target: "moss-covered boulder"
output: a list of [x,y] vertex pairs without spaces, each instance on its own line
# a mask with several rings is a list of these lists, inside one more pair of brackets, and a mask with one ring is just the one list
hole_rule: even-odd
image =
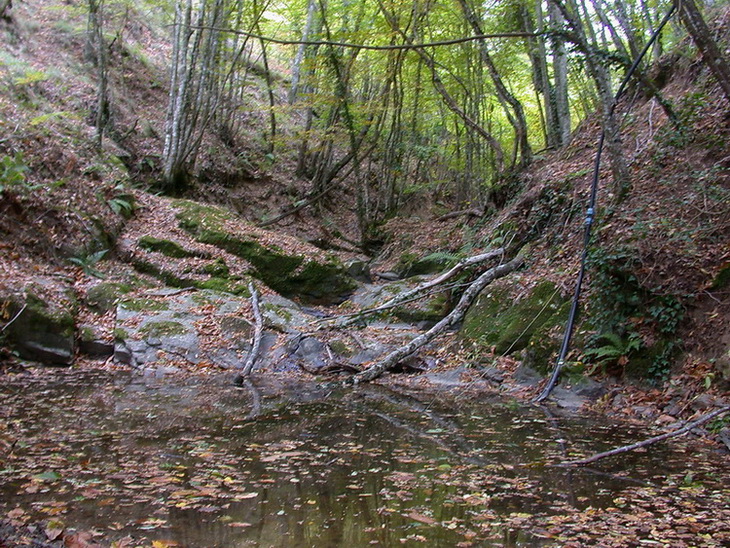
[[111,310],[115,305],[116,301],[125,294],[129,293],[132,289],[131,284],[115,282],[105,281],[95,285],[87,290],[84,302],[91,309],[101,313]]
[[[271,243],[272,235],[233,217],[232,213],[217,207],[184,200],[174,202],[180,227],[187,231],[199,242],[215,246],[248,262],[253,268],[252,274],[274,290],[286,296],[299,296],[311,301],[328,302],[340,302],[355,290],[356,283],[347,273],[343,264],[333,256],[314,249],[306,249],[302,242],[290,242],[292,249],[287,250],[278,245]],[[281,237],[277,237],[277,241],[282,241]]]
[[76,348],[75,333],[75,312],[72,304],[60,299],[57,304],[41,298],[28,291],[25,296],[15,295],[0,297],[0,309],[8,319],[3,334],[8,344],[23,358],[50,365],[68,365],[72,363]]
[[395,268],[396,272],[403,278],[438,273],[453,265],[458,261],[458,257],[445,253],[433,253],[426,256],[419,256],[412,253],[404,253],[400,258],[398,263]]
[[[439,292],[425,295],[422,298],[399,304],[385,313],[402,321],[415,324],[422,322],[429,323],[436,322],[443,318],[449,311],[450,299],[448,292]],[[398,280],[381,285],[366,285],[358,289],[351,299],[351,303],[362,309],[374,308],[382,305],[402,293],[411,290],[419,284],[423,282],[425,278],[419,277],[414,277],[404,280]],[[371,315],[368,319],[377,319]]]
[[499,354],[510,354],[525,349],[531,367],[543,371],[547,370],[550,358],[559,343],[557,329],[566,319],[569,308],[569,302],[561,296],[555,285],[548,281],[543,281],[522,297],[516,298],[508,287],[489,288],[480,296],[475,304],[467,313],[461,332],[462,337],[467,341],[477,345],[492,348]]

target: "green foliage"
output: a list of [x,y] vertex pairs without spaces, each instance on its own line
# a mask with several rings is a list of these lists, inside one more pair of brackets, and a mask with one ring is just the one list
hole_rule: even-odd
[[677,296],[662,294],[657,290],[643,286],[637,275],[641,268],[639,257],[635,251],[625,247],[612,248],[596,248],[590,251],[589,266],[591,270],[591,297],[589,305],[589,323],[596,333],[589,339],[586,355],[598,359],[600,365],[605,365],[612,361],[625,368],[627,372],[655,381],[661,380],[669,373],[673,358],[681,345],[676,335],[684,316],[684,310]]
[[631,333],[625,337],[621,337],[613,333],[601,333],[596,341],[605,341],[602,346],[588,349],[584,353],[588,358],[592,358],[594,365],[588,372],[589,375],[595,372],[599,366],[606,367],[613,364],[624,366],[633,354],[641,350],[643,344],[641,339],[637,333]]
[[28,167],[24,164],[22,154],[17,152],[14,156],[3,156],[0,160],[0,194],[6,191],[20,188],[27,189],[25,173],[28,171]]
[[105,257],[109,250],[105,249],[100,251],[82,254],[78,256],[69,258],[68,261],[82,268],[83,272],[88,275],[102,279],[106,277],[94,267],[95,265]]

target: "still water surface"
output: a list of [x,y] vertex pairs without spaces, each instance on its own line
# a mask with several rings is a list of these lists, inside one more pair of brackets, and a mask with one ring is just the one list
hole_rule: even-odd
[[37,520],[56,516],[78,529],[97,531],[102,543],[129,536],[142,545],[158,539],[189,547],[285,546],[289,547],[432,546],[558,546],[545,532],[515,525],[522,517],[556,514],[568,508],[607,508],[627,487],[661,482],[666,473],[687,466],[682,446],[656,446],[652,451],[602,463],[600,470],[567,470],[549,464],[637,440],[644,435],[593,416],[556,417],[547,409],[495,398],[475,400],[462,394],[404,393],[373,385],[354,389],[278,378],[257,379],[258,417],[250,418],[254,398],[250,390],[231,388],[229,376],[198,377],[158,376],[123,372],[53,371],[43,378],[18,378],[0,388],[8,436],[18,440],[12,454],[0,462],[0,503],[5,512],[19,508]]

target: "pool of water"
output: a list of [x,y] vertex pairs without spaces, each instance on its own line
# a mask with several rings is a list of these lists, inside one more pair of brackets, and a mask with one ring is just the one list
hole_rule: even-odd
[[1,433],[11,451],[0,460],[0,504],[5,513],[14,510],[38,520],[56,517],[78,529],[94,531],[102,543],[129,536],[140,545],[157,540],[189,547],[298,546],[560,546],[546,531],[519,525],[524,517],[558,515],[572,509],[615,507],[625,488],[660,484],[669,472],[684,472],[689,456],[681,445],[662,446],[605,461],[596,469],[564,469],[552,464],[633,441],[645,435],[594,416],[554,417],[548,409],[495,398],[477,399],[458,394],[404,393],[374,385],[353,388],[275,377],[254,380],[254,390],[232,388],[229,376],[190,377],[52,370],[43,378],[16,377],[0,388],[5,429]]

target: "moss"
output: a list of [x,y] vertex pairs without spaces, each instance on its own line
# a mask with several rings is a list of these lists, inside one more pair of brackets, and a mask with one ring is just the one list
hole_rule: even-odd
[[181,227],[195,237],[197,241],[218,247],[249,262],[254,267],[254,275],[275,291],[287,296],[298,295],[314,300],[337,301],[354,290],[356,284],[345,272],[344,266],[334,259],[323,262],[311,260],[307,261],[305,257],[286,253],[276,246],[264,246],[252,239],[226,231],[225,223],[233,215],[222,209],[179,199],[174,204],[178,211],[177,218]]
[[75,350],[75,306],[74,302],[52,305],[29,291],[25,298],[18,296],[9,296],[0,301],[0,310],[4,311],[7,318],[14,318],[13,322],[6,324],[2,334],[7,343],[23,358],[59,365],[68,365],[72,363]]
[[541,338],[562,321],[568,310],[565,300],[561,298],[553,282],[543,281],[529,295],[516,303],[505,289],[494,290],[480,298],[466,316],[462,332],[463,337],[494,348],[497,354],[508,354],[527,348],[531,341],[536,341],[533,350],[545,354],[551,351],[549,345],[542,348]]
[[113,331],[113,333],[115,340],[125,340],[129,338],[129,334],[125,329],[117,327]]
[[152,236],[146,235],[139,239],[138,244],[140,248],[153,252],[158,252],[168,257],[175,258],[187,258],[200,256],[200,253],[187,250],[176,242],[169,240],[156,238]]
[[355,354],[354,350],[350,347],[342,340],[334,340],[329,343],[331,350],[336,354],[346,357],[350,357]]
[[92,327],[87,326],[83,326],[79,331],[79,340],[83,342],[90,342],[96,340],[96,334]]
[[188,331],[184,325],[180,323],[168,320],[150,322],[139,330],[140,333],[148,337],[156,337],[156,338],[169,336],[182,335]]
[[293,319],[293,314],[288,310],[284,307],[278,305],[272,304],[265,304],[261,307],[263,311],[270,311],[275,315],[283,319],[284,321],[289,322]]
[[443,253],[431,254],[424,257],[420,257],[412,253],[407,252],[402,254],[395,269],[403,278],[436,273],[441,271],[453,262],[453,257]]
[[[41,332],[49,330],[59,334],[64,337],[74,336],[75,327],[74,310],[57,307],[50,307],[46,301],[29,292],[26,296],[26,311],[30,314],[24,314],[24,318],[28,329],[32,332]],[[18,319],[13,323],[18,323]]]
[[85,303],[91,308],[99,312],[105,312],[112,309],[118,298],[132,290],[132,286],[124,283],[110,282],[102,282],[91,288],[87,292]]
[[547,373],[553,368],[558,351],[562,342],[564,327],[571,305],[570,301],[565,301],[560,307],[550,318],[545,321],[543,325],[536,329],[529,342],[523,352],[523,364],[543,374]]
[[174,287],[181,288],[196,287],[196,280],[179,276],[175,273],[164,269],[158,265],[141,259],[135,258],[132,262],[135,269],[139,272],[144,274],[148,274],[158,279],[167,285]]
[[168,304],[162,301],[145,298],[135,298],[133,299],[128,299],[121,303],[122,307],[128,310],[141,312],[142,311],[148,312],[149,311],[159,311],[168,310],[169,308]]
[[202,272],[210,275],[215,277],[224,278],[228,277],[230,271],[223,258],[218,258],[211,262],[207,264],[202,268]]
[[201,289],[207,289],[229,293],[246,297],[250,297],[250,293],[245,283],[241,283],[240,281],[233,281],[229,279],[216,277],[213,277],[208,280],[201,282],[196,282],[195,286]]
[[720,268],[711,285],[711,290],[719,290],[727,288],[730,284],[730,264],[726,264]]

